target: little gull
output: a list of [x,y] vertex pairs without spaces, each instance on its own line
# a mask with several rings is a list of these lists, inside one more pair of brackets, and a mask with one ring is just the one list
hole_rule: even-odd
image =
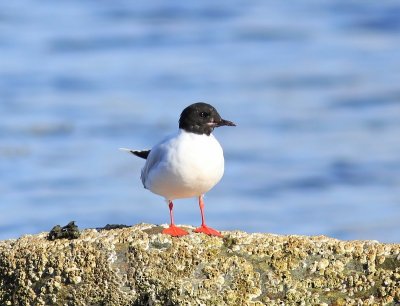
[[195,233],[203,233],[214,236],[222,236],[220,232],[207,226],[205,221],[203,196],[220,181],[224,172],[224,159],[222,147],[212,134],[214,128],[224,126],[236,126],[233,122],[222,119],[216,109],[209,104],[200,102],[187,107],[182,111],[179,121],[179,128],[178,132],[155,145],[151,150],[143,150],[121,149],[147,160],[141,172],[141,179],[144,187],[154,193],[164,197],[168,204],[170,215],[170,226],[161,232],[173,236],[183,236],[189,234],[185,230],[176,226],[174,222],[173,209],[173,200],[183,198],[198,197],[201,216],[201,226],[195,229]]

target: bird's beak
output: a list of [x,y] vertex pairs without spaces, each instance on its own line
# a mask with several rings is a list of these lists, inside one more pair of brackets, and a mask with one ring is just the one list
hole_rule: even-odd
[[215,126],[217,127],[224,126],[236,126],[236,124],[230,121],[223,119],[219,120],[221,121],[215,122]]

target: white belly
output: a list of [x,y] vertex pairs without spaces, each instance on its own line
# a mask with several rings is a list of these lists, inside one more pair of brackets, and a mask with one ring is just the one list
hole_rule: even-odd
[[224,170],[224,160],[222,148],[213,135],[201,135],[180,131],[178,135],[167,140],[157,145],[152,149],[145,166],[142,171],[142,179],[144,186],[153,192],[162,196],[169,200],[198,196],[202,195],[208,191],[219,182],[222,177]]

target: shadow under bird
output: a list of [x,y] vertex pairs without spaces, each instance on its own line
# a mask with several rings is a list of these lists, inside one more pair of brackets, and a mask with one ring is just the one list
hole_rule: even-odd
[[222,147],[212,134],[214,128],[224,126],[236,126],[233,122],[222,119],[216,109],[210,104],[199,102],[186,107],[182,112],[179,121],[179,129],[177,133],[168,137],[157,144],[150,150],[143,150],[121,149],[147,160],[141,172],[141,178],[144,188],[165,198],[169,206],[170,218],[170,226],[161,232],[173,236],[183,236],[189,234],[185,230],[176,226],[174,222],[173,209],[173,200],[183,198],[198,197],[201,216],[201,226],[195,229],[195,232],[215,236],[222,236],[220,232],[206,225],[204,214],[204,205],[203,196],[220,181],[224,172],[224,159]]

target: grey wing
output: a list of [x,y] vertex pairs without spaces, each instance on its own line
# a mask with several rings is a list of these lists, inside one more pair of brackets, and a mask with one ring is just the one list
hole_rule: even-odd
[[144,188],[149,189],[146,185],[146,181],[151,170],[155,168],[161,161],[163,157],[164,147],[165,146],[159,145],[158,145],[153,148],[152,148],[147,157],[146,162],[141,172],[141,178]]

